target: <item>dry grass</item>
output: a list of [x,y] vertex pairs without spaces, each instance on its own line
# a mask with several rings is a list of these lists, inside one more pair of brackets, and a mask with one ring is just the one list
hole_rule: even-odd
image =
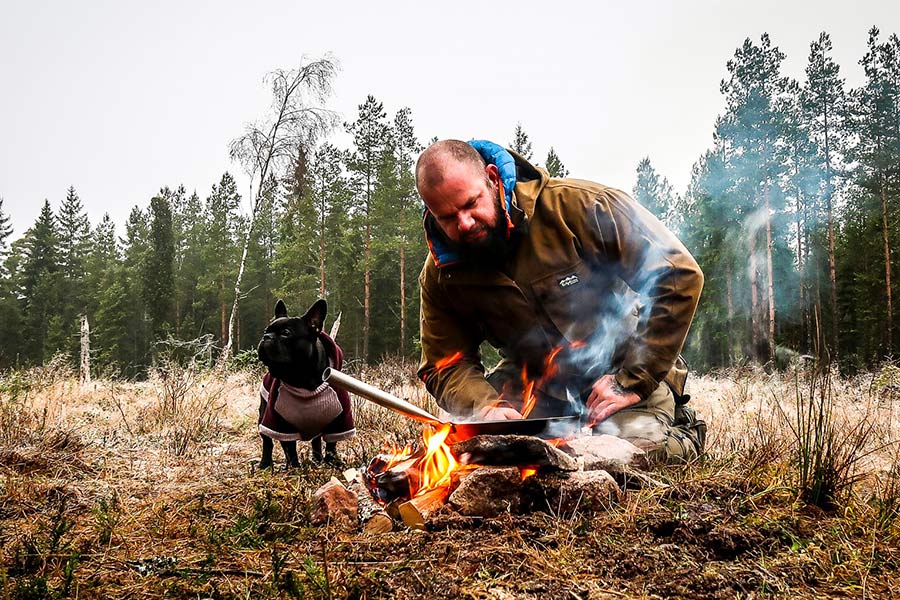
[[[0,380],[0,598],[17,598],[573,598],[891,597],[900,584],[900,447],[900,371],[885,370],[851,380],[811,373],[724,372],[690,381],[694,407],[709,423],[709,456],[702,464],[660,468],[654,476],[672,485],[666,489],[629,491],[623,504],[602,515],[561,518],[548,514],[481,520],[442,514],[428,533],[399,532],[378,536],[353,535],[308,525],[310,494],[336,472],[303,461],[301,469],[262,474],[253,468],[260,449],[255,427],[259,372],[228,373],[167,367],[143,383],[101,380],[84,389],[60,362],[41,369],[10,374]],[[401,446],[419,437],[419,427],[372,405],[356,403],[357,439],[339,446],[345,461],[358,466],[389,445]],[[436,410],[413,376],[413,365],[390,362],[359,374],[369,382]]]

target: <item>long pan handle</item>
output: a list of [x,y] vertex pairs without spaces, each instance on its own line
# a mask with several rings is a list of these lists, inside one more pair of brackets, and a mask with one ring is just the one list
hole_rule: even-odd
[[322,376],[324,381],[351,392],[385,408],[392,410],[412,419],[433,425],[439,426],[445,424],[436,417],[430,413],[406,401],[335,369],[326,368]]

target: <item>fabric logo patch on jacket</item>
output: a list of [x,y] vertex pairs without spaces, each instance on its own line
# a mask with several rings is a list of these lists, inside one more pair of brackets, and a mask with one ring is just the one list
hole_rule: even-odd
[[572,286],[578,284],[580,280],[577,274],[571,274],[566,276],[559,280],[558,284],[560,288],[564,289]]

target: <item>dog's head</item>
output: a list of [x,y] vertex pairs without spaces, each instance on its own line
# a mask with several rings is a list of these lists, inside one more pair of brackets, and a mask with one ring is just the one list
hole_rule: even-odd
[[289,317],[285,303],[279,299],[275,307],[274,319],[267,327],[258,346],[258,356],[273,376],[290,385],[307,389],[314,389],[322,383],[321,374],[328,365],[326,352],[318,337],[324,323],[327,307],[325,300],[317,300],[302,317]]

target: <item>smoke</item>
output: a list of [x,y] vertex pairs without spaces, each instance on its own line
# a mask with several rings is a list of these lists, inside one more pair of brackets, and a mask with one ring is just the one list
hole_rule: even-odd
[[[583,339],[574,338],[571,331],[562,331],[569,341],[557,355],[558,373],[542,391],[566,400],[568,414],[578,414],[582,420],[587,420],[586,402],[594,382],[604,375],[618,373],[626,357],[640,364],[648,362],[645,331],[661,292],[660,281],[672,275],[668,253],[682,246],[671,233],[661,228],[656,228],[668,237],[663,240],[652,240],[648,237],[628,241],[629,245],[639,248],[640,260],[626,273],[593,273],[596,279],[610,282],[607,289],[590,290],[600,295],[599,310],[591,314],[585,312],[593,307],[579,304],[580,297],[573,298],[568,308],[575,321],[581,320],[594,324],[591,335]],[[592,268],[610,271],[618,268],[603,263]],[[655,219],[649,212],[644,211],[646,219]]]

